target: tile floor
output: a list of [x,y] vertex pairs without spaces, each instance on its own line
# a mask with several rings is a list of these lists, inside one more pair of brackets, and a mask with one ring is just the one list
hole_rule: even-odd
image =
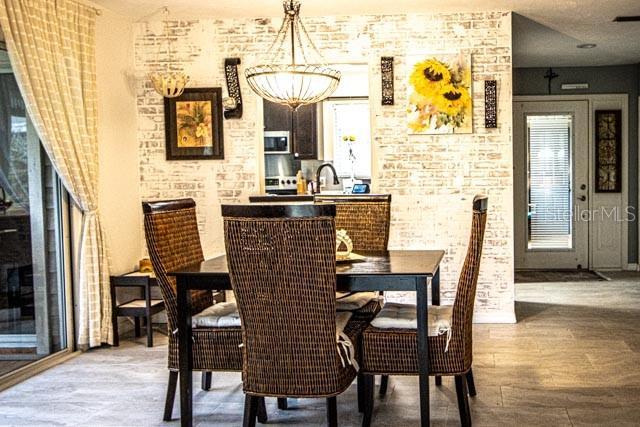
[[[632,273],[608,274],[610,281],[517,284],[518,323],[514,325],[474,325],[475,349],[474,370],[478,394],[470,403],[475,426],[556,425],[640,425],[640,275]],[[146,349],[143,338],[135,342],[124,340],[121,347],[100,349],[86,353],[12,388],[0,393],[0,425],[47,425],[140,426],[164,425],[161,421],[167,376],[165,339],[158,335],[156,348]],[[207,392],[195,390],[194,423],[201,426],[239,426],[242,418],[243,399],[239,374],[229,373],[214,376],[213,390]],[[392,377],[387,398],[376,399],[373,426],[407,426],[419,424],[417,382],[414,377]],[[269,425],[325,425],[324,401],[300,400],[291,402],[292,410],[278,411],[274,399],[267,399]],[[453,381],[445,378],[443,386],[432,391],[432,425],[459,425]],[[342,426],[360,426],[361,419],[356,409],[356,392],[354,385],[339,398],[339,421]],[[173,416],[179,415],[177,398]]]

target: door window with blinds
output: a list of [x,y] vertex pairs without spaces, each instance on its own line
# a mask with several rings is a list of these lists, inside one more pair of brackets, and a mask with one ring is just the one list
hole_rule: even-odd
[[527,136],[528,219],[528,250],[573,249],[572,229],[572,146],[573,116],[568,114],[554,114],[552,115],[530,115],[526,116]]

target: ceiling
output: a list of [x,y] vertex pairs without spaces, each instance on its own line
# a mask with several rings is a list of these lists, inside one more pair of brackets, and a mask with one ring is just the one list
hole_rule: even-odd
[[[302,16],[457,12],[496,10],[514,11],[514,65],[518,67],[578,66],[640,63],[640,22],[612,23],[613,17],[621,15],[640,15],[640,0],[448,0],[444,2],[435,0],[302,0]],[[235,0],[92,0],[96,4],[137,20],[150,20],[161,19],[160,8],[166,5],[170,8],[172,16],[189,17],[280,17],[282,9],[280,0],[241,1]],[[598,46],[594,49],[577,49],[576,44],[595,42]]]

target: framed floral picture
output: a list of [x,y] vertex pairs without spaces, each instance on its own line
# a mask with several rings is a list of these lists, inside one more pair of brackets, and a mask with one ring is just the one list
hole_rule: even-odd
[[183,94],[175,98],[165,98],[166,160],[174,160],[224,159],[222,107],[222,88],[191,88],[185,90]]
[[473,133],[472,123],[473,109],[471,88],[472,82],[470,54],[459,53],[455,54],[409,56],[408,97],[408,105],[407,110],[409,131],[413,134],[436,134]]

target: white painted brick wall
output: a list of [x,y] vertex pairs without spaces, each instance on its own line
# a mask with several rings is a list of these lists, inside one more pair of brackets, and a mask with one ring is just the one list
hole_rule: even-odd
[[[511,116],[512,75],[511,16],[506,12],[485,12],[426,15],[414,15],[317,17],[304,19],[309,31],[328,63],[368,63],[370,74],[374,171],[374,191],[393,194],[390,248],[441,248],[447,251],[442,271],[444,302],[452,300],[468,240],[473,194],[482,193],[489,195],[490,209],[477,296],[476,314],[479,320],[513,321],[513,236]],[[242,120],[224,120],[225,161],[165,161],[163,100],[152,90],[147,78],[139,78],[137,89],[141,190],[143,200],[192,197],[197,201],[201,235],[206,257],[223,252],[223,241],[220,203],[247,202],[248,195],[258,193],[262,158],[258,158],[262,121],[259,101],[241,77],[244,111]],[[472,54],[473,70],[474,133],[465,135],[426,136],[408,135],[406,128],[406,78],[408,71],[407,55],[455,52],[459,49]],[[170,22],[175,62],[171,68],[183,70],[191,76],[193,87],[224,86],[223,62],[225,57],[241,57],[241,73],[267,49],[280,23],[280,19],[204,19]],[[163,28],[157,24],[137,24],[135,42],[136,76],[142,76],[167,64],[167,46],[157,47]],[[395,56],[395,106],[380,106],[380,56]],[[498,129],[484,129],[484,79],[498,80]],[[411,295],[395,295],[394,298],[407,299]]]

